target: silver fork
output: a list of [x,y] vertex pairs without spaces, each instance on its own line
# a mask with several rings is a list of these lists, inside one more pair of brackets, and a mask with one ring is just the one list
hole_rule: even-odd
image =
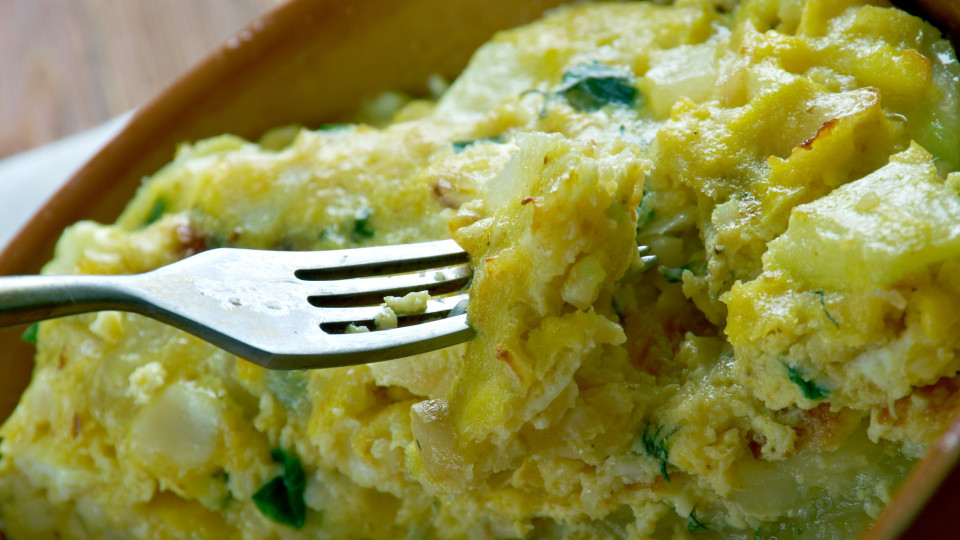
[[[101,310],[129,311],[145,315],[191,333],[242,358],[271,369],[303,369],[339,366],[393,359],[442,348],[470,340],[475,334],[466,321],[467,288],[473,273],[466,253],[452,240],[425,243],[316,252],[286,252],[223,248],[209,250],[147,273],[132,275],[17,276],[0,278],[0,327]],[[385,295],[398,296],[423,290],[433,295],[424,312],[400,318],[399,328],[361,333],[343,333],[347,326],[371,324]],[[639,248],[645,270],[657,261],[646,246]]]

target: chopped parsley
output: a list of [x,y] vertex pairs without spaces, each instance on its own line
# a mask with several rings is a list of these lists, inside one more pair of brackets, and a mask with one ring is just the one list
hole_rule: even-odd
[[225,483],[229,483],[229,473],[224,469],[216,470],[212,476],[215,480],[221,481]]
[[274,461],[283,465],[283,473],[262,486],[253,496],[254,503],[262,513],[273,521],[299,529],[304,525],[306,516],[306,509],[304,498],[306,479],[299,460],[280,448],[271,451],[271,456]]
[[641,201],[636,210],[636,229],[638,233],[648,225],[649,225],[655,216],[649,191],[644,190]]
[[226,470],[221,468],[214,472],[211,477],[216,484],[212,486],[210,494],[213,498],[211,500],[213,510],[222,510],[226,508],[234,498],[229,485],[230,475]]
[[667,282],[672,283],[682,282],[682,274],[686,267],[675,268],[671,268],[663,266],[659,266],[658,270]]
[[38,333],[39,323],[32,323],[21,335],[21,340],[27,343],[37,346],[37,337]]
[[354,124],[344,123],[323,123],[319,125],[318,131],[334,131],[351,128]]
[[817,400],[825,398],[829,393],[829,389],[819,384],[814,381],[803,378],[801,371],[796,366],[787,365],[787,373],[789,380],[798,386],[806,399]]
[[587,63],[579,64],[572,67],[564,74],[561,85],[555,94],[565,97],[574,109],[583,112],[595,111],[606,105],[611,104],[631,105],[637,97],[634,75],[628,71],[616,68],[597,61]]
[[374,237],[376,232],[371,223],[371,219],[373,215],[373,211],[368,208],[361,208],[354,211],[352,217],[346,217],[343,221],[323,228],[316,233],[315,242],[322,242],[327,241],[343,247],[347,242],[360,243]]
[[813,294],[818,297],[822,308],[824,313],[830,322],[837,328],[839,328],[837,321],[833,318],[827,309],[825,304],[824,295],[824,291],[813,291]]
[[711,297],[711,301],[716,301],[719,297],[727,288],[730,285],[736,280],[736,276],[735,271],[731,270],[728,278],[722,283],[720,287]]
[[371,227],[369,221],[372,215],[372,210],[365,208],[357,211],[354,218],[353,227],[351,233],[351,239],[356,242],[374,237],[375,232]]
[[163,197],[157,199],[144,221],[142,226],[146,227],[154,223],[160,219],[166,211],[168,202]]
[[689,531],[694,534],[704,531],[708,530],[708,527],[697,518],[695,514],[695,505],[687,517],[686,525]]
[[658,270],[667,282],[672,283],[682,282],[683,271],[688,270],[696,274],[698,269],[701,274],[706,270],[706,263],[696,263],[692,262],[678,268],[674,268],[666,267],[661,265]]
[[641,450],[648,456],[659,462],[659,469],[664,479],[669,483],[671,479],[666,469],[669,464],[669,447],[667,443],[667,438],[674,434],[677,430],[676,429],[668,433],[663,433],[664,426],[659,426],[654,430],[649,422],[645,422],[643,431],[639,441],[640,445],[635,445],[634,452]]
[[466,148],[478,143],[488,142],[493,143],[502,143],[504,139],[500,136],[495,137],[478,138],[470,140],[460,140],[451,142],[451,145],[455,153],[459,153],[465,150]]

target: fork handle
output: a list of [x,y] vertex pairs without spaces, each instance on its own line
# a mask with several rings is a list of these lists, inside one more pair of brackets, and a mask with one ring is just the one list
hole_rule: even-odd
[[133,311],[138,302],[136,295],[126,285],[128,276],[64,275],[62,276],[17,276],[0,278],[0,327],[33,322],[46,319],[102,310],[120,310]]

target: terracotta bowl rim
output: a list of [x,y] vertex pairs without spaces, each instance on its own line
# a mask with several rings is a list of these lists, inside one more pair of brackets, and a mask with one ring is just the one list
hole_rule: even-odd
[[[30,259],[31,247],[38,238],[57,237],[62,227],[51,218],[62,209],[84,203],[76,198],[78,193],[91,194],[84,188],[98,180],[97,174],[131,146],[131,141],[140,140],[156,126],[158,119],[184,99],[188,99],[200,89],[228,77],[231,72],[240,69],[249,58],[248,51],[257,45],[257,38],[265,28],[288,25],[308,7],[317,4],[319,0],[288,0],[263,14],[235,35],[217,47],[201,61],[190,68],[144,105],[136,109],[121,130],[60,187],[0,251],[0,275],[27,264],[46,263]],[[960,461],[960,410],[951,424],[924,458],[917,463],[879,519],[860,537],[865,540],[892,539],[904,532],[950,472]]]

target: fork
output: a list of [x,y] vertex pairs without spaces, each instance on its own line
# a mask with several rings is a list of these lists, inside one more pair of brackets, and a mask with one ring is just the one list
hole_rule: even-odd
[[[470,340],[476,334],[467,323],[466,307],[472,270],[466,252],[452,240],[414,244],[309,252],[287,252],[226,248],[209,250],[141,275],[110,275],[18,276],[0,278],[0,327],[83,313],[106,310],[133,311],[184,330],[233,354],[267,368],[284,370],[331,367],[387,360],[443,348]],[[398,296],[424,290],[432,296],[423,312],[399,317],[399,328],[370,332],[346,333],[347,326],[371,324],[381,307],[385,295]],[[643,245],[639,249],[644,270],[652,266],[657,258]]]

